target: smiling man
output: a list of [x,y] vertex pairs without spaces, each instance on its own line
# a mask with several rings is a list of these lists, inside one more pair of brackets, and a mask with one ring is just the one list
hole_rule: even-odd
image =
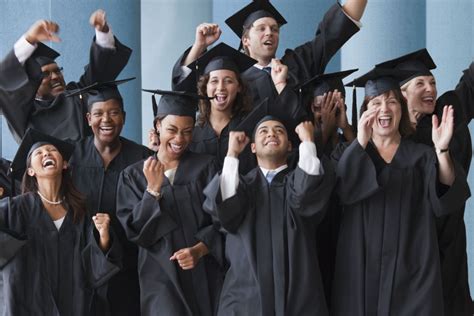
[[92,43],[89,63],[79,81],[66,84],[62,73],[62,69],[55,60],[60,54],[42,43],[46,41],[58,42],[59,25],[51,21],[40,20],[33,24],[30,28],[15,44],[13,48],[0,63],[0,110],[7,120],[9,128],[18,143],[29,126],[30,127],[63,140],[76,141],[91,134],[85,115],[87,111],[87,107],[81,95],[66,97],[69,92],[82,88],[97,82],[114,80],[126,65],[131,54],[131,50],[119,42],[114,36],[102,10],[97,10],[90,16],[90,25],[95,28],[96,36]]
[[225,278],[219,304],[218,315],[328,315],[319,269],[316,248],[316,241],[313,237],[315,224],[322,219],[334,180],[334,175],[330,165],[324,164],[318,159],[313,138],[314,128],[311,122],[300,123],[295,130],[300,139],[298,168],[290,170],[286,161],[291,148],[286,127],[279,118],[267,115],[256,124],[251,149],[256,154],[258,166],[246,175],[239,177],[238,169],[239,161],[238,156],[250,141],[244,132],[231,132],[227,156],[224,162],[222,174],[215,177],[204,191],[206,195],[205,208],[226,231],[226,257],[230,266]]
[[87,91],[87,118],[88,124],[92,129],[93,135],[81,140],[76,146],[70,161],[74,185],[87,197],[88,210],[93,213],[109,213],[111,220],[111,225],[123,249],[123,258],[121,271],[109,280],[107,288],[102,288],[97,292],[102,298],[108,300],[110,308],[110,315],[139,315],[140,311],[138,275],[137,270],[137,247],[127,240],[125,233],[116,216],[116,190],[120,172],[128,166],[151,155],[152,151],[145,147],[125,138],[120,136],[126,117],[122,98],[116,85],[106,85]]

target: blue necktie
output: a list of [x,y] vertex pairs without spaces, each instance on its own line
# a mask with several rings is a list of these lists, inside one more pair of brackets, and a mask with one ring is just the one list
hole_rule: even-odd
[[262,70],[266,72],[270,75],[271,75],[271,67],[263,67]]
[[266,177],[268,183],[270,184],[277,173],[276,171],[268,171],[265,177]]

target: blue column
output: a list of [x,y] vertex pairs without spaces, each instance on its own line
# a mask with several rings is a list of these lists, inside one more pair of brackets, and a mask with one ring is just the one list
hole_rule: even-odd
[[[166,0],[159,0],[155,1],[142,1],[142,28],[141,32],[142,42],[142,84],[144,88],[154,89],[158,88],[163,89],[171,89],[171,74],[172,68],[178,57],[194,42],[196,26],[202,22],[211,20],[212,6],[212,0],[187,1],[181,0],[172,1]],[[151,95],[148,93],[142,93],[142,119],[143,123],[142,130],[143,142],[146,143],[147,136],[147,132],[152,126],[153,116],[151,104]]]
[[[0,52],[0,56],[5,56],[15,42],[37,19],[51,19],[60,25],[60,35],[62,42],[49,44],[62,54],[56,61],[63,67],[66,81],[77,80],[82,73],[84,67],[88,61],[90,44],[94,35],[94,30],[89,24],[90,14],[98,8],[104,9],[114,32],[123,43],[132,48],[134,52],[129,63],[119,77],[136,76],[137,80],[120,87],[124,99],[127,112],[127,122],[123,131],[123,135],[137,141],[141,141],[140,128],[141,122],[140,89],[141,85],[140,78],[140,2],[132,0],[119,1],[115,0],[93,1],[42,0],[22,0],[18,1],[0,0]],[[2,156],[10,159],[14,156],[17,146],[11,137],[6,122],[2,123]]]
[[[369,1],[365,12],[361,21],[363,25],[362,29],[342,48],[341,57],[341,69],[359,68],[359,71],[350,76],[345,82],[349,82],[352,78],[357,77],[371,69],[375,64],[410,52],[425,47],[426,25],[426,7],[425,0],[400,0],[396,1],[390,0]],[[363,90],[359,88],[358,95],[358,105],[362,104]],[[346,90],[350,97],[352,88]]]
[[[284,50],[288,48],[294,48],[312,39],[321,20],[325,13],[335,2],[334,0],[322,0],[318,1],[310,0],[275,0],[270,2],[284,17],[288,23],[281,28],[279,48],[277,52],[277,57],[281,57],[284,53]],[[223,32],[221,40],[236,48],[238,47],[240,40],[224,22],[227,18],[251,2],[248,0],[238,0],[234,1],[222,0],[213,0],[213,21],[221,26]],[[327,68],[327,72],[339,70],[340,57],[338,52],[333,58]]]

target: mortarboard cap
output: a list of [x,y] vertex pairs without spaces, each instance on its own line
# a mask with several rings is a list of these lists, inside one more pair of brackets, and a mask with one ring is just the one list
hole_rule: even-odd
[[55,59],[61,55],[56,51],[48,46],[40,42],[40,43],[37,44],[37,47],[33,53],[31,57],[32,58],[38,63],[40,67],[44,66],[49,64],[56,63]]
[[37,148],[47,144],[50,144],[55,146],[61,154],[64,160],[69,160],[74,150],[74,145],[56,138],[49,135],[44,134],[36,130],[29,128],[25,134],[20,144],[16,154],[13,160],[10,168],[10,172],[13,177],[17,179],[21,180],[22,177],[27,167],[27,160],[30,154]]
[[[209,98],[200,96],[197,94],[184,91],[178,91],[158,90],[142,89],[142,91],[148,92],[153,94],[152,99],[154,117],[165,115],[192,116],[191,117],[195,118],[199,99],[211,99]],[[154,96],[153,95],[158,94],[162,96],[157,106]]]
[[263,118],[270,115],[269,102],[268,97],[267,97],[242,119],[242,120],[232,131],[244,131],[248,136],[252,138],[257,124]]
[[407,78],[412,75],[413,75],[413,71],[390,69],[376,67],[371,70],[365,74],[355,79],[351,82],[345,85],[348,86],[365,87],[365,96],[374,97],[382,94],[390,90],[395,89],[400,89],[399,83]]
[[79,95],[87,94],[87,103],[89,110],[93,103],[99,102],[103,102],[111,99],[115,99],[119,100],[123,108],[123,102],[122,97],[117,87],[119,85],[135,79],[135,77],[131,77],[133,78],[129,78],[118,80],[102,82],[97,82],[83,88],[70,91],[65,95],[68,97]]
[[432,76],[431,70],[436,68],[436,65],[433,60],[426,48],[410,53],[394,59],[377,64],[375,67],[396,69],[398,70],[413,71],[412,75],[400,82],[400,86],[404,84],[414,78],[420,76]]
[[207,74],[215,70],[220,70],[224,69],[233,71],[238,74],[243,72],[257,63],[257,60],[253,59],[224,43],[220,43],[208,51],[187,67],[197,72],[197,75]]
[[348,76],[359,69],[352,69],[348,70],[318,75],[308,80],[299,87],[304,90],[311,88],[313,97],[319,96],[336,89],[340,92],[345,96],[345,89],[343,84],[342,79]]
[[249,27],[257,20],[261,18],[268,17],[275,19],[279,26],[286,24],[287,22],[284,18],[278,11],[269,1],[265,0],[257,0],[252,2],[225,20],[225,22],[233,31],[241,39],[244,29]]

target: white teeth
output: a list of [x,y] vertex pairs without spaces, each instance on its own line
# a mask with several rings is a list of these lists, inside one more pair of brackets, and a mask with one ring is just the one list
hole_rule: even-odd
[[101,127],[100,129],[104,131],[112,131],[113,129],[113,127]]
[[62,85],[61,84],[60,82],[55,82],[57,83],[52,84],[52,88],[54,88]]
[[182,145],[180,145],[170,144],[171,149],[175,152],[180,152],[182,149]]
[[43,163],[43,167],[55,166],[55,164],[54,160],[50,159],[46,159]]
[[216,98],[217,102],[224,102],[226,100],[227,96],[223,95],[216,95]]
[[379,120],[379,124],[383,127],[388,127],[390,125],[391,119],[390,117],[380,117]]

